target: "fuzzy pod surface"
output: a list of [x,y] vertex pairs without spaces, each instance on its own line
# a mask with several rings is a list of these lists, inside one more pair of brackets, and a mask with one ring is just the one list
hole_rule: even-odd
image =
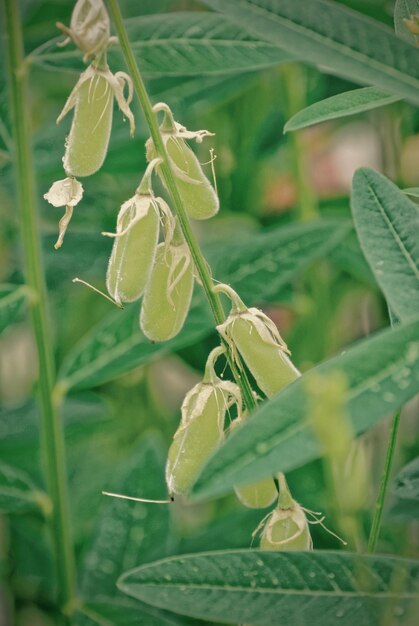
[[77,177],[83,177],[91,175],[100,169],[105,159],[107,153],[112,125],[114,94],[108,80],[97,71],[87,80],[81,84],[77,95],[74,115],[69,135],[66,144],[66,149],[63,161],[64,168],[67,173]]
[[186,396],[182,409],[182,421],[174,436],[173,441],[169,450],[166,468],[166,479],[168,487],[170,493],[186,495],[209,457],[222,442],[224,419],[228,401],[224,390],[216,385],[209,383],[199,383]]
[[287,509],[277,508],[271,513],[265,525],[261,536],[260,547],[265,550],[276,551],[303,551],[312,549],[312,541],[307,520],[304,511],[296,502],[294,507]]
[[140,316],[140,326],[145,335],[152,341],[160,342],[169,340],[178,334],[183,326],[190,307],[194,282],[193,265],[188,252],[185,246],[166,246],[164,242],[158,245],[155,260],[143,298]]
[[159,217],[158,210],[154,201],[150,196],[136,196],[122,205],[118,219],[118,229],[122,234],[116,236],[108,266],[106,281],[108,291],[117,303],[135,301],[142,295],[150,276],[155,257],[159,231]]

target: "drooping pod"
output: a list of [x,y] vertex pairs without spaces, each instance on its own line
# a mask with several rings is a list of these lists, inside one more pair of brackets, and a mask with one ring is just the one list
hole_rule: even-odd
[[277,507],[263,519],[261,523],[255,531],[254,535],[261,531],[260,547],[265,550],[276,551],[307,550],[311,550],[313,546],[309,528],[309,524],[303,509],[291,496],[285,481],[285,477],[280,474],[278,478],[280,483],[280,494]]
[[182,236],[178,232],[177,239],[158,244],[156,256],[149,280],[146,287],[142,303],[140,317],[140,326],[145,335],[152,341],[166,341],[177,335],[184,323],[189,310],[192,296],[194,279],[194,269],[189,250]]
[[[234,488],[236,494],[241,503],[248,508],[265,508],[271,505],[275,501],[278,496],[277,488],[272,477],[268,477],[249,484],[236,486]],[[229,430],[230,432],[241,425],[243,420],[240,418],[236,418],[231,424]]]
[[166,468],[166,480],[170,494],[187,494],[208,458],[222,442],[224,435],[223,431],[226,412],[233,403],[241,404],[240,389],[233,383],[219,379],[214,372],[214,361],[220,354],[224,352],[224,348],[215,348],[209,355],[203,380],[192,388],[186,396],[182,406],[182,416],[180,425],[175,434],[169,450]]
[[[172,114],[168,106],[162,102],[153,107],[154,112],[164,111],[165,116],[160,127],[161,134],[170,160],[170,164],[175,177],[177,186],[185,210],[189,217],[199,220],[204,220],[212,217],[219,211],[219,201],[215,190],[204,173],[197,157],[187,144],[184,139],[195,139],[200,143],[207,136],[213,134],[205,130],[195,131],[189,131],[184,127],[174,121]],[[146,143],[148,160],[156,157],[156,151],[153,143],[150,138]]]
[[161,198],[155,198],[151,191],[150,184],[150,176],[156,162],[151,162],[148,167],[142,182],[134,196],[122,205],[118,216],[116,233],[102,233],[108,236],[115,237],[114,243],[107,270],[106,283],[109,294],[118,303],[135,301],[142,295],[150,276],[156,253],[159,231],[160,212]]
[[215,290],[225,292],[232,300],[233,306],[229,316],[223,324],[219,325],[217,329],[223,338],[232,346],[233,350],[237,349],[256,381],[261,390],[269,397],[276,393],[299,377],[300,373],[289,358],[289,350],[281,337],[275,324],[263,312],[256,308],[247,308],[234,291],[228,285],[218,285]]
[[[92,63],[80,77],[57,120],[58,124],[70,110],[75,107],[71,128],[66,143],[66,148],[63,160],[64,169],[68,175],[82,177],[94,174],[102,165],[107,154],[112,124],[114,97],[125,116],[129,119],[131,136],[134,132],[134,118],[129,106],[132,99],[132,83],[130,77],[122,71],[112,75],[106,63],[99,67]],[[126,83],[128,87],[128,95],[126,99],[123,92]]]

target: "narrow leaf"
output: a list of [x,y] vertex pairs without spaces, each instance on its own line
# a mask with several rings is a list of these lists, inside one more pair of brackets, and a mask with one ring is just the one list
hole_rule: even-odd
[[279,45],[288,52],[309,63],[326,67],[334,73],[348,78],[357,83],[368,85],[374,85],[383,90],[407,99],[414,103],[419,103],[419,75],[418,52],[413,46],[400,39],[388,28],[379,22],[346,8],[339,3],[321,0],[237,0],[228,3],[224,0],[201,0],[207,5],[216,10],[224,13],[238,24],[268,42]]
[[394,24],[397,35],[409,42],[415,44],[416,40],[415,36],[408,30],[405,20],[410,20],[415,14],[419,16],[419,0],[396,0],[394,11]]
[[257,550],[232,550],[184,556],[168,559],[137,568],[123,575],[119,581],[119,586],[122,591],[154,606],[166,608],[191,617],[211,619],[223,623],[266,625],[281,624],[336,626],[378,626],[384,616],[392,615],[391,625],[413,624],[413,615],[419,599],[419,562],[386,556],[370,556],[332,552],[265,552]]
[[362,168],[356,172],[353,180],[352,201],[352,211],[362,250],[389,305],[401,322],[419,315],[419,239],[417,234],[419,229],[419,209],[390,181],[382,175],[370,169]]
[[[177,12],[168,14],[136,17],[126,20],[127,30],[136,56],[145,75],[150,78],[165,76],[187,76],[211,74],[221,74],[258,69],[287,62],[292,58],[290,54],[284,51],[277,46],[255,37],[231,21],[220,16],[199,12]],[[65,68],[79,70],[83,67],[79,50],[57,48],[60,38],[55,38],[32,54],[31,59],[36,63],[59,69]],[[119,51],[115,45],[109,52],[109,60],[112,67],[120,63]]]
[[317,366],[298,379],[269,401],[264,402],[242,426],[231,434],[225,443],[209,461],[195,485],[192,495],[201,498],[225,493],[235,485],[248,482],[281,471],[285,472],[302,465],[321,455],[321,450],[308,422],[307,381],[310,376],[333,376],[338,372],[346,378],[347,391],[344,401],[355,434],[363,432],[391,413],[419,392],[419,320],[393,329],[386,330],[360,342],[343,353]]
[[[166,555],[169,531],[169,505],[147,504],[103,496],[103,508],[93,538],[92,544],[87,554],[83,567],[82,592],[86,599],[92,599],[96,596],[103,595],[110,598],[117,594],[116,581],[121,572],[139,562],[144,562]],[[165,456],[159,442],[150,436],[137,448],[121,469],[121,473],[113,485],[103,485],[103,489],[124,495],[154,499],[161,499],[167,497],[164,475]]]
[[353,115],[396,102],[401,99],[396,96],[390,95],[374,87],[364,87],[339,94],[328,98],[314,104],[300,111],[291,118],[285,125],[284,132],[293,131],[311,126],[319,123]]
[[47,496],[40,491],[35,485],[29,475],[18,469],[4,463],[0,463],[0,511],[4,513],[19,513],[34,509],[44,509],[49,506]]
[[411,196],[417,198],[419,198],[419,187],[414,187],[410,188],[406,188],[402,190],[406,195]]
[[27,296],[27,290],[25,286],[18,286],[6,284],[0,286],[0,333],[11,323],[17,318]]
[[419,457],[417,457],[402,469],[396,476],[393,483],[393,492],[400,498],[405,498],[419,501]]

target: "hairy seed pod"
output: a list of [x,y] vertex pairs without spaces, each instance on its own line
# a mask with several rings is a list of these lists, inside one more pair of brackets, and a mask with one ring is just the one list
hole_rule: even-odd
[[72,13],[70,27],[58,22],[57,26],[68,38],[58,45],[62,46],[66,45],[71,38],[84,54],[84,61],[89,58],[98,54],[106,48],[111,40],[110,35],[110,22],[108,14],[102,0],[77,0]]
[[224,437],[224,423],[226,412],[234,402],[241,407],[241,397],[239,388],[233,383],[219,379],[214,370],[214,363],[217,357],[225,352],[224,346],[213,349],[208,358],[202,382],[194,386],[187,394],[182,405],[182,416],[180,425],[174,436],[173,441],[169,450],[166,468],[166,477],[169,493],[174,494],[187,494],[208,458],[222,442]]
[[[269,477],[250,484],[235,486],[234,489],[238,498],[243,505],[249,508],[265,508],[271,505],[275,501],[278,496],[278,493],[273,478]],[[230,432],[236,428],[239,427],[243,420],[237,417],[230,425]]]
[[159,229],[159,219],[158,200],[151,196],[144,196],[137,194],[122,205],[118,217],[117,231],[107,271],[106,284],[109,293],[117,303],[135,301],[142,295],[150,276],[156,252]]
[[217,326],[217,330],[232,346],[238,350],[261,390],[269,397],[273,395],[300,376],[300,374],[287,355],[288,350],[275,325],[263,312],[255,308],[247,308],[236,295],[236,300],[232,311],[226,321],[221,325]]
[[113,108],[113,93],[109,82],[100,73],[96,73],[88,80],[82,83],[79,89],[70,133],[67,139],[66,150],[63,160],[64,170],[74,176],[85,177],[95,173],[102,165],[107,153],[112,124]]
[[193,266],[188,249],[185,244],[167,246],[165,242],[158,245],[154,265],[143,298],[140,317],[140,326],[145,335],[152,341],[166,341],[176,336],[184,324],[190,305],[192,295],[194,278],[193,271]]
[[260,547],[265,550],[275,551],[296,550],[300,551],[312,549],[312,541],[306,516],[301,507],[294,501],[294,506],[288,509],[277,507],[268,517],[261,536]]

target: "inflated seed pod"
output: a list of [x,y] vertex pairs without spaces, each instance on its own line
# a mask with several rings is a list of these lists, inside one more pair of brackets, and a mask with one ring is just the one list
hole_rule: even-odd
[[96,172],[102,165],[107,153],[112,124],[113,108],[113,92],[107,79],[99,73],[95,73],[89,79],[82,83],[79,89],[71,129],[66,144],[66,149],[63,161],[65,171],[71,175],[81,177],[88,176]]
[[159,230],[159,213],[157,201],[154,197],[137,194],[122,205],[118,217],[117,231],[107,271],[106,284],[109,293],[117,303],[135,301],[142,295],[150,276],[156,252]]
[[261,390],[269,397],[273,395],[300,376],[300,373],[288,357],[289,352],[286,345],[280,336],[277,327],[263,312],[255,308],[247,308],[233,290],[227,286],[219,285],[217,289],[226,292],[233,300],[233,308],[226,321],[217,328],[223,338],[238,350]]
[[[233,487],[238,498],[243,505],[249,508],[265,508],[271,505],[275,501],[278,496],[278,492],[272,477],[269,477],[250,484],[237,486]],[[239,426],[243,420],[237,417],[230,425],[230,432]]]
[[260,543],[260,547],[265,550],[277,551],[288,550],[311,550],[313,546],[307,519],[303,509],[292,497],[287,484],[284,474],[280,473],[278,478],[280,493],[277,506],[261,523],[253,534],[257,534],[262,527]]
[[[175,177],[178,190],[182,200],[183,206],[189,217],[199,220],[204,220],[212,217],[219,211],[219,199],[213,187],[204,173],[197,157],[187,144],[185,139],[195,139],[200,143],[205,136],[212,135],[207,131],[189,131],[184,127],[174,121],[171,111],[167,105],[160,103],[154,107],[154,111],[163,111],[165,116],[160,127],[162,136],[170,161],[172,170]],[[147,158],[154,158],[156,154],[153,142],[150,139],[147,143]]]
[[166,477],[169,493],[174,494],[187,494],[208,458],[222,442],[224,435],[223,430],[226,411],[233,402],[241,402],[240,391],[235,384],[219,379],[214,372],[213,365],[215,359],[224,352],[224,348],[216,348],[209,355],[203,381],[194,386],[187,394],[182,405],[182,419],[169,450],[166,468]]
[[193,266],[187,246],[183,243],[177,245],[162,243],[158,245],[155,260],[143,298],[140,316],[140,326],[145,335],[151,340],[156,342],[169,340],[178,334],[184,323],[190,307],[194,279]]

